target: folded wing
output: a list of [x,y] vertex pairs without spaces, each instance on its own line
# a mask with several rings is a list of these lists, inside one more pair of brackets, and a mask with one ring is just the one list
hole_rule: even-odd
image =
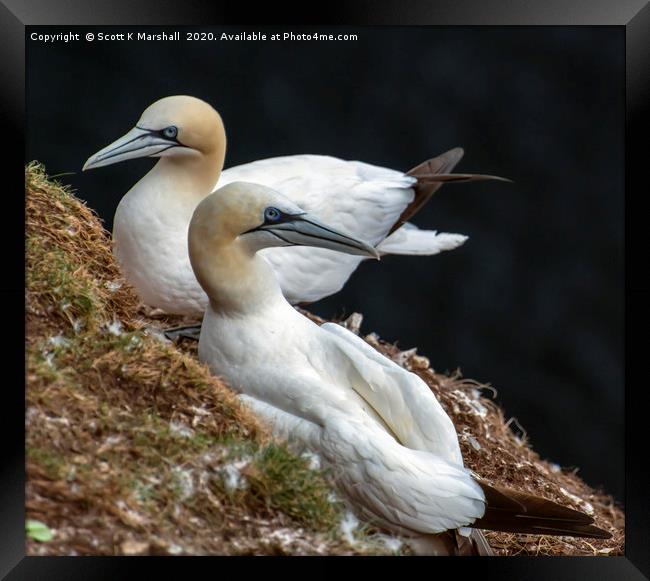
[[362,339],[336,323],[325,323],[320,328],[331,334],[337,349],[345,356],[341,358],[341,371],[346,372],[349,384],[374,410],[390,428],[403,445],[413,449],[431,452],[448,461],[462,466],[463,462],[456,432],[451,420],[427,385],[415,374],[409,372],[379,353]]

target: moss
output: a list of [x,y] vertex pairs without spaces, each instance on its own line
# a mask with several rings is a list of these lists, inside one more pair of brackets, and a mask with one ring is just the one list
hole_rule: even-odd
[[55,454],[51,450],[32,447],[27,447],[27,456],[28,460],[35,462],[43,469],[48,478],[52,480],[56,480],[60,478],[65,466],[63,458]]
[[341,506],[331,502],[331,489],[324,482],[319,472],[310,468],[308,461],[289,452],[285,447],[271,443],[255,455],[248,478],[250,483],[249,494],[252,506],[262,502],[267,508],[279,510],[289,515],[306,527],[320,526],[331,529],[339,525]]
[[33,238],[29,240],[28,254],[44,265],[35,275],[34,270],[29,270],[27,276],[27,282],[31,292],[48,302],[63,315],[72,321],[76,318],[82,318],[87,319],[100,309],[100,302],[95,290],[83,276],[79,276],[79,265],[68,259],[63,251],[56,249],[47,251],[42,247],[35,244]]

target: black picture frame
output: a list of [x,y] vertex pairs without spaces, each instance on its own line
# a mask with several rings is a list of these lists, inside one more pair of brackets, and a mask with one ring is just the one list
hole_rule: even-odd
[[[290,7],[279,7],[274,3],[252,7],[232,2],[149,0],[134,2],[111,0],[1,0],[0,9],[2,93],[5,194],[3,200],[8,207],[0,232],[4,249],[0,296],[5,306],[3,353],[7,369],[4,378],[2,426],[5,430],[0,488],[0,575],[10,579],[120,579],[146,575],[188,575],[189,559],[172,559],[161,563],[161,558],[42,558],[25,556],[24,508],[24,392],[19,387],[25,380],[23,347],[15,337],[15,329],[25,329],[20,304],[24,305],[24,253],[20,252],[24,221],[24,205],[17,193],[23,180],[24,152],[25,96],[25,27],[30,25],[169,24],[240,24],[254,17],[255,23],[381,25],[606,25],[626,28],[626,273],[625,278],[626,300],[626,549],[624,557],[594,558],[508,558],[444,560],[456,575],[487,573],[501,579],[650,579],[650,508],[644,471],[647,455],[643,430],[647,422],[642,402],[646,382],[634,380],[633,364],[640,371],[640,361],[646,350],[642,332],[649,322],[650,287],[647,276],[648,254],[641,207],[648,189],[644,174],[647,152],[647,105],[650,100],[650,7],[646,0],[619,0],[615,2],[556,0],[534,3],[523,0],[482,1],[476,0],[447,0],[443,2],[379,0],[375,2],[359,0],[342,5],[321,7],[303,14]],[[340,559],[321,559],[319,566],[323,572],[340,563]],[[266,569],[289,565],[286,559],[263,562]],[[291,566],[300,565],[313,569],[312,561],[291,558]],[[381,559],[380,566],[388,571],[397,561]],[[229,561],[238,569],[244,566],[245,558]],[[399,568],[412,565],[400,560]]]

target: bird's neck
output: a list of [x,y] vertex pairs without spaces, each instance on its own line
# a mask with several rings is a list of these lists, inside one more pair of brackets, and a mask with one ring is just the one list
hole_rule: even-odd
[[239,240],[206,241],[190,234],[189,245],[190,257],[197,279],[210,299],[211,309],[220,314],[238,316],[252,315],[278,308],[290,307],[283,295],[279,284],[270,266],[263,258],[252,252]]
[[196,204],[212,192],[218,181],[224,163],[225,153],[225,148],[216,150],[210,153],[202,153],[190,156],[178,156],[162,157],[154,167],[138,182],[137,187],[146,189],[153,188],[161,195],[168,193],[176,198],[186,198]]

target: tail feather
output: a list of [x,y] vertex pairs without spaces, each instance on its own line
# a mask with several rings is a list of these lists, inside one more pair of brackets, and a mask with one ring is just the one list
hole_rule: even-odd
[[495,180],[510,181],[500,177],[481,174],[454,174],[450,173],[465,153],[462,148],[457,147],[422,163],[408,171],[407,175],[417,178],[417,183],[413,186],[415,193],[414,200],[407,206],[391,229],[391,234],[404,224],[423,207],[437,190],[446,182],[463,182],[489,180]]
[[376,248],[381,255],[391,254],[396,255],[417,255],[421,256],[438,254],[443,251],[454,249],[461,245],[467,240],[466,236],[460,234],[446,233],[439,233],[435,231],[425,230],[421,230],[411,224],[408,223],[382,241]]
[[596,538],[610,538],[611,534],[593,525],[593,518],[585,514],[540,497],[499,487],[492,487],[482,482],[478,482],[485,494],[487,506],[484,516],[476,521],[470,526],[474,528],[517,533],[555,535]]

